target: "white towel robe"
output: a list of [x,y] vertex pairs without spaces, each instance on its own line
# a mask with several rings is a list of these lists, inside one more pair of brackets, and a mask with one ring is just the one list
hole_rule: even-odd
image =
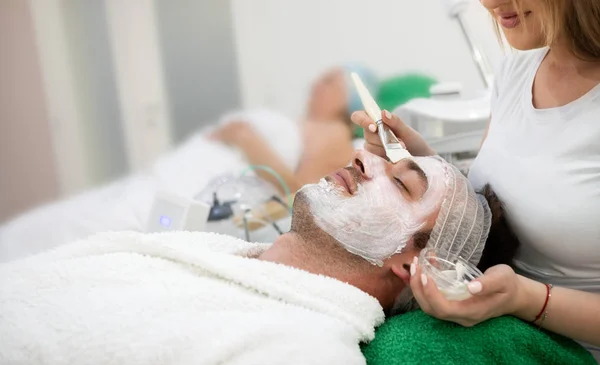
[[231,237],[208,233],[173,232],[148,235],[128,233],[105,233],[22,260],[0,265],[0,364],[103,364],[262,364],[365,364],[358,342],[372,340],[375,328],[384,321],[384,313],[377,300],[349,284],[282,265],[253,259],[269,246],[264,244],[251,244]]

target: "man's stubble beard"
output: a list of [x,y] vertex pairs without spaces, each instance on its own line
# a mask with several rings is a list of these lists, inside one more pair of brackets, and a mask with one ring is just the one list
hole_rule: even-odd
[[314,244],[320,241],[335,241],[331,236],[318,227],[311,211],[310,202],[306,194],[301,189],[296,195],[294,200],[292,212],[292,219],[290,232],[296,234],[306,243]]

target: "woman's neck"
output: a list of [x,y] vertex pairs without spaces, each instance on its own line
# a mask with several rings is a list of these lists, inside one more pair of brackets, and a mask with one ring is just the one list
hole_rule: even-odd
[[533,95],[532,103],[536,109],[544,109],[564,106],[580,98],[596,87],[600,82],[600,62],[587,61],[579,58],[574,54],[569,46],[558,41],[556,44],[551,46],[549,51],[537,71],[532,91]]
[[600,59],[594,60],[585,60],[576,56],[569,44],[566,41],[558,40],[555,45],[551,46],[549,51],[546,57],[546,61],[552,69],[559,70],[563,72],[574,72],[580,75],[584,75],[593,74],[597,75],[600,70]]

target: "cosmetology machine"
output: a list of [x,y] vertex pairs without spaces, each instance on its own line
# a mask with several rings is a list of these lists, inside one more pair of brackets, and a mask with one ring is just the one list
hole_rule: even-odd
[[270,170],[261,166],[253,166],[240,176],[230,174],[219,176],[212,180],[193,198],[187,198],[163,192],[157,193],[148,219],[147,228],[149,232],[171,231],[176,230],[213,232],[226,234],[250,241],[272,242],[277,236],[289,230],[291,222],[291,195],[287,194],[288,199],[282,197],[272,185],[253,174],[247,174],[252,170],[259,169]]
[[461,89],[460,84],[452,83],[443,83],[432,86],[430,90],[432,97],[428,99],[421,98],[412,100],[398,107],[394,112],[413,128],[421,133],[435,150],[448,161],[466,169],[470,161],[479,149],[490,114],[490,93],[494,82],[493,71],[487,58],[476,44],[472,35],[468,28],[464,18],[469,6],[475,1],[471,0],[442,0],[449,17],[456,20],[469,47],[472,58],[485,89],[472,98],[466,99],[460,95]]
[[147,224],[147,232],[178,231],[204,231],[205,229],[211,207],[206,203],[192,199],[189,199],[162,191],[156,194]]

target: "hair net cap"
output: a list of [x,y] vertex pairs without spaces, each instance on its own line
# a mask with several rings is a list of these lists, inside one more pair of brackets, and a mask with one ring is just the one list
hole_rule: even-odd
[[477,265],[482,255],[491,225],[491,210],[484,196],[476,193],[465,176],[454,165],[446,164],[447,180],[447,192],[443,201],[435,224],[426,247],[435,249],[441,258],[454,262],[460,257],[473,265]]
[[372,95],[377,95],[379,88],[379,81],[375,74],[369,69],[359,64],[352,63],[341,66],[345,74],[348,96],[348,113],[351,114],[358,110],[363,110],[363,105],[359,95],[351,79],[350,74],[353,72],[357,73],[371,94]]

